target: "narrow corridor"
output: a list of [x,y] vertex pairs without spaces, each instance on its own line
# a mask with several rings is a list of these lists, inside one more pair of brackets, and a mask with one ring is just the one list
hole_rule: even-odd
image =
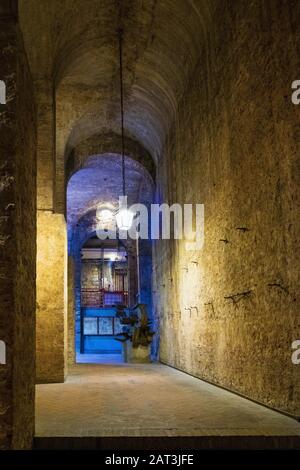
[[193,449],[258,449],[300,448],[300,324],[299,320],[300,226],[300,0],[0,0],[0,451],[59,448],[188,450]]

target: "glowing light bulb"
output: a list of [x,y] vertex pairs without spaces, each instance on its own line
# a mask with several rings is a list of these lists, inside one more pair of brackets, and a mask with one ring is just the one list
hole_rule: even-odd
[[116,219],[119,230],[123,230],[126,231],[130,229],[133,221],[134,213],[129,210],[126,208],[121,208],[117,214],[116,217]]
[[112,212],[108,209],[103,209],[100,213],[100,215],[99,213],[101,219],[103,223],[107,223],[111,220],[112,216]]
[[113,212],[110,210],[106,208],[104,208],[97,211],[98,226],[98,230],[106,230],[106,231],[110,228],[113,218]]

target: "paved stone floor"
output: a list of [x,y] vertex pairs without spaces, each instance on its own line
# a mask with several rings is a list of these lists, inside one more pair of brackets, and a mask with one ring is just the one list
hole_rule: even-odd
[[159,364],[139,365],[117,364],[77,364],[64,384],[37,385],[36,393],[36,436],[71,436],[76,437],[99,436],[226,436],[300,436],[300,424],[294,420],[169,367]]
[[122,355],[123,354],[81,354],[77,353],[76,356],[76,363],[81,364],[119,364],[124,362]]

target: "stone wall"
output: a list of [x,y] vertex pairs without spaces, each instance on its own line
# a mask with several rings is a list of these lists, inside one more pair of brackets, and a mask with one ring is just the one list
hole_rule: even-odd
[[163,159],[165,163],[160,169],[158,191],[167,203],[205,203],[205,246],[200,252],[186,252],[183,242],[162,242],[155,246],[155,312],[161,315],[160,357],[163,362],[202,378],[294,415],[300,415],[299,370],[291,361],[291,342],[300,337],[299,319],[300,299],[298,291],[300,258],[299,239],[299,199],[300,183],[299,160],[299,128],[300,108],[291,104],[291,82],[299,77],[300,63],[299,2],[272,0],[244,2],[217,1],[211,29],[198,64],[179,106],[177,119],[166,143]]
[[66,222],[63,215],[42,210],[38,211],[37,226],[37,308],[36,343],[37,383],[63,382],[66,374],[67,348],[67,244]]
[[36,79],[34,84],[36,97],[37,109],[37,206],[38,210],[53,210],[54,173],[55,122],[55,109],[53,87],[53,82],[48,77],[44,77]]
[[37,240],[37,328],[36,345],[37,383],[62,382],[66,374],[67,350],[67,317],[68,313],[67,298],[67,268],[66,225],[64,215],[55,213],[54,208],[54,192],[55,118],[55,108],[53,86],[53,81],[46,74],[36,76],[34,84],[36,97],[38,122],[37,131],[37,207],[38,211]]
[[92,262],[87,262],[82,263],[81,274],[81,287],[83,288],[96,289],[100,289],[101,285],[100,272],[101,272],[99,263],[96,264]]
[[34,349],[35,337],[35,268],[36,234],[36,130],[34,101],[31,81],[23,48],[22,40],[16,20],[16,10],[12,11],[10,7],[16,7],[16,2],[2,2],[0,10],[0,58],[1,64],[0,79],[5,81],[7,88],[7,103],[0,108],[0,300],[0,339],[5,341],[7,350],[6,364],[0,365],[0,449],[10,448],[25,449],[31,447],[34,430],[34,393],[35,359]]

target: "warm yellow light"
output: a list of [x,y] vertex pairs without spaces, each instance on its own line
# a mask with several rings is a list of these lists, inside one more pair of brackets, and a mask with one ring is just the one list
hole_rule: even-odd
[[110,227],[112,223],[114,214],[113,213],[110,209],[106,208],[104,208],[97,211],[98,230],[108,230]]
[[118,213],[117,212],[116,219],[117,225],[120,231],[121,230],[126,231],[130,229],[132,224],[134,215],[131,211],[126,208],[121,208]]
[[112,217],[112,212],[108,209],[104,209],[100,212],[99,216],[100,215],[101,220],[103,223],[107,223],[111,221]]

